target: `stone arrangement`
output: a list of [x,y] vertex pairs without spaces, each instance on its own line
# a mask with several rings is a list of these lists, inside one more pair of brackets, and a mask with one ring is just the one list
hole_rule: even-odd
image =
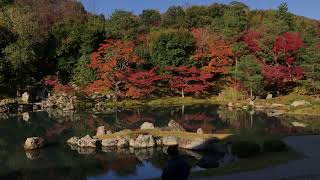
[[[156,137],[150,134],[140,134],[136,137],[132,138],[128,137],[120,137],[108,138],[100,140],[96,137],[103,135],[113,133],[110,131],[106,131],[105,126],[99,126],[97,130],[96,136],[93,138],[88,135],[82,138],[76,137],[71,137],[67,142],[68,144],[80,147],[96,148],[98,146],[113,148],[113,147],[122,148],[135,148],[139,149],[144,148],[150,148],[168,146],[173,146],[177,145],[179,148],[193,150],[209,150],[219,152],[224,152],[225,150],[218,145],[218,139],[212,138],[208,139],[204,138],[196,138],[190,139],[184,138],[180,138],[173,136]],[[169,126],[163,129],[170,129],[171,131],[180,132],[185,130],[182,126],[173,120],[171,120],[168,125]],[[149,130],[155,128],[153,124],[148,122],[144,122],[140,127],[140,129],[145,130]],[[203,131],[200,127],[197,131],[198,134],[203,134]],[[123,130],[126,131],[132,131],[130,130]]]

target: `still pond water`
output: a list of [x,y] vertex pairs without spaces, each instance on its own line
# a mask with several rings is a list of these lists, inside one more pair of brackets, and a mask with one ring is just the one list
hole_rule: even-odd
[[[135,150],[131,149],[121,150],[99,149],[82,149],[66,145],[65,141],[72,136],[83,136],[87,134],[94,135],[97,127],[103,125],[114,132],[124,129],[137,129],[145,121],[151,122],[160,127],[166,126],[171,119],[177,121],[189,131],[193,132],[201,128],[207,133],[231,133],[253,135],[283,134],[288,135],[296,133],[318,133],[320,129],[319,117],[309,116],[292,116],[270,117],[266,113],[235,109],[212,105],[198,105],[194,106],[158,107],[147,107],[136,109],[115,109],[100,113],[93,113],[88,111],[61,113],[55,111],[49,112],[35,112],[20,114],[1,114],[0,123],[0,179],[71,179],[112,179],[116,180],[127,179],[145,179],[159,177],[167,160],[167,156],[164,149],[149,149]],[[34,136],[39,136],[50,140],[54,144],[38,151],[24,152],[22,145],[25,139]],[[182,153],[193,166],[192,171],[205,170],[197,165],[199,157],[211,155],[210,154],[187,151],[183,151]]]

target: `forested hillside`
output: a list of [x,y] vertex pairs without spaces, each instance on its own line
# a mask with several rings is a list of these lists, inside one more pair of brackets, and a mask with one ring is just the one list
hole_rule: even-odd
[[291,92],[297,89],[304,95],[320,95],[320,22],[291,14],[286,4],[282,4],[275,10],[252,10],[243,3],[233,2],[227,5],[221,4],[213,4],[208,6],[172,7],[162,14],[155,10],[145,10],[139,15],[120,10],[116,11],[109,17],[94,15],[85,11],[83,5],[76,1],[70,0],[0,0],[0,79],[1,93],[5,95],[16,94],[16,91],[25,91],[33,88],[47,86],[57,92],[78,92],[86,95],[95,94],[112,94],[116,100],[123,99],[171,96],[196,96],[215,95],[225,88],[231,87],[242,92],[248,97],[253,98],[257,96],[264,97],[269,93],[280,96]]

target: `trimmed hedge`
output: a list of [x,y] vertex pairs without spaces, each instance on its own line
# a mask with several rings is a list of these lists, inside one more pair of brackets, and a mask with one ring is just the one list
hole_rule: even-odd
[[268,140],[270,141],[265,141],[263,144],[263,148],[264,152],[278,152],[285,151],[289,148],[287,146],[283,141],[279,140]]
[[247,141],[237,141],[232,143],[232,153],[240,158],[244,158],[251,157],[258,155],[261,151],[261,148],[259,144],[253,142]]

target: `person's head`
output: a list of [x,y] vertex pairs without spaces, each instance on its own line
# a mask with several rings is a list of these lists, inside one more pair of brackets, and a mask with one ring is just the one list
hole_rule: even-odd
[[176,146],[169,146],[167,150],[168,155],[171,157],[178,156],[179,154],[178,147]]

